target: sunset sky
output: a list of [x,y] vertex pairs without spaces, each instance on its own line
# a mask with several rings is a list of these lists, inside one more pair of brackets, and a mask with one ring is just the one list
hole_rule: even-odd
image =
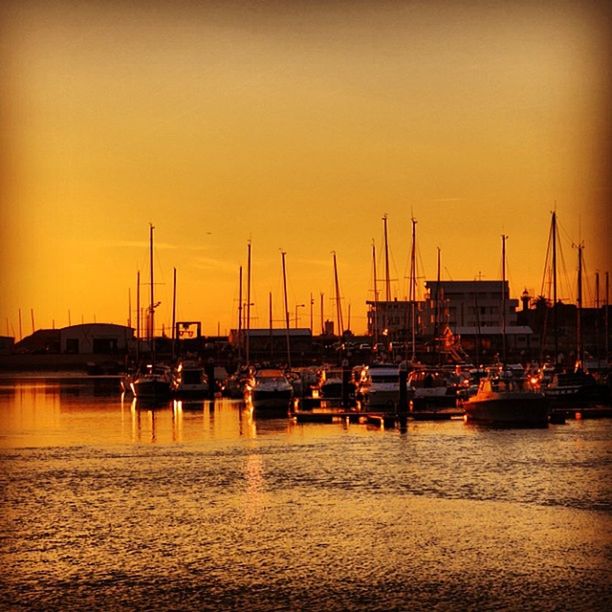
[[[268,292],[273,293],[275,325],[283,325],[281,249],[287,252],[290,312],[314,296],[317,332],[320,292],[324,293],[326,319],[334,315],[332,250],[337,254],[345,322],[349,303],[353,331],[365,331],[366,299],[372,299],[372,239],[377,244],[379,278],[383,278],[382,216],[388,213],[393,297],[407,296],[412,215],[417,221],[420,285],[436,276],[436,247],[441,247],[443,280],[501,279],[501,234],[508,234],[508,267],[512,295],[541,292],[551,210],[556,206],[561,226],[567,281],[560,297],[573,301],[577,242],[584,240],[590,302],[594,299],[594,273],[610,271],[610,14],[602,3],[559,1],[458,2],[359,1],[79,2],[6,1],[0,9],[0,148],[1,334],[18,335],[18,309],[22,310],[24,336],[31,332],[30,309],[34,311],[36,328],[58,326],[90,321],[127,323],[129,290],[135,309],[136,273],[141,270],[143,304],[147,299],[149,222],[155,225],[157,325],[171,323],[172,267],[178,268],[178,319],[202,321],[204,334],[226,333],[237,321],[239,265],[245,266],[249,239],[253,250],[253,326],[268,325]],[[310,322],[306,306],[299,311],[302,326]]]

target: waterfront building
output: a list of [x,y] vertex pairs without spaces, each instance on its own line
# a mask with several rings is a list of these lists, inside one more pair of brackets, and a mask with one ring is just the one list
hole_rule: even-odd
[[455,339],[473,358],[491,358],[497,354],[501,355],[504,347],[504,334],[507,355],[517,359],[525,358],[530,352],[536,341],[531,327],[518,323],[517,310],[519,300],[510,298],[508,282],[499,280],[475,280],[471,281],[426,281],[425,287],[427,292],[423,307],[423,335],[432,337],[447,334],[450,329]]
[[[407,300],[395,300],[389,301],[381,300],[365,302],[368,308],[367,317],[367,324],[368,336],[379,338],[381,342],[390,341],[406,341],[412,333],[412,302]],[[414,302],[415,308],[415,331],[419,334],[420,324],[420,312],[423,302]]]
[[287,335],[289,335],[289,343],[292,359],[312,352],[312,331],[308,328],[294,328],[287,330],[283,328],[256,328],[248,330],[241,330],[231,329],[230,334],[230,344],[237,351],[240,345],[244,351],[248,339],[250,361],[287,361]]
[[13,351],[14,341],[14,337],[4,336],[0,336],[0,355],[9,355]]
[[59,332],[61,353],[74,354],[121,354],[127,352],[134,340],[134,328],[108,323],[88,323],[61,328]]

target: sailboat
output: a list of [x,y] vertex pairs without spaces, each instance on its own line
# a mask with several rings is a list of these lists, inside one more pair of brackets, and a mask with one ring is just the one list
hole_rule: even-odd
[[503,360],[501,367],[491,368],[485,377],[480,380],[476,395],[469,398],[464,405],[466,421],[492,425],[544,427],[548,426],[548,406],[546,398],[539,388],[537,382],[533,384],[529,378],[514,376],[510,370],[505,367],[506,361],[506,311],[505,244],[507,236],[503,235],[502,240],[502,331]]
[[600,404],[609,402],[610,396],[609,386],[598,384],[594,377],[584,368],[584,350],[582,334],[582,277],[584,244],[580,242],[577,246],[578,254],[578,260],[576,324],[576,360],[573,372],[555,372],[550,383],[546,387],[544,392],[553,409],[562,408],[573,408],[582,407],[592,404]]
[[154,311],[157,305],[154,300],[154,281],[153,258],[153,234],[154,226],[150,224],[149,240],[150,244],[150,294],[149,317],[149,333],[151,344],[151,363],[147,364],[144,370],[135,375],[130,384],[133,393],[136,398],[152,401],[160,401],[170,398],[172,380],[170,367],[156,364],[155,355],[154,320]]

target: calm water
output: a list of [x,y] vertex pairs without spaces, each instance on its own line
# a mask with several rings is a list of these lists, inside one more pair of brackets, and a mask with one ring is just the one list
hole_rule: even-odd
[[121,400],[115,381],[21,380],[0,380],[1,548],[0,609],[370,609],[612,609],[612,561],[612,420],[573,421],[543,430],[502,430],[475,428],[460,421],[410,424],[407,434],[354,424],[298,425],[284,420],[256,421],[236,402],[172,404],[151,411]]

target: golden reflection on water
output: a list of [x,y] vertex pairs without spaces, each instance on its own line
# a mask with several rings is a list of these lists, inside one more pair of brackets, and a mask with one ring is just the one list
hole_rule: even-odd
[[0,388],[0,429],[5,473],[0,475],[3,488],[0,509],[8,527],[2,532],[8,553],[1,555],[10,597],[28,600],[23,609],[68,609],[63,594],[70,590],[76,609],[84,593],[94,593],[113,610],[128,601],[136,608],[174,609],[178,601],[195,610],[223,599],[226,609],[304,608],[309,609],[353,609],[357,600],[367,609],[452,608],[457,605],[472,609],[597,609],[609,584],[610,517],[609,468],[610,423],[582,421],[543,430],[494,430],[466,426],[462,421],[410,423],[406,434],[346,422],[299,425],[288,419],[257,420],[240,402],[225,400],[193,402],[174,401],[155,408],[119,395],[118,389],[29,383]]
[[203,439],[221,440],[239,437],[249,439],[257,437],[257,426],[250,411],[244,409],[240,402],[224,399],[193,401],[176,400],[152,405],[119,392],[118,387],[110,386],[104,394],[96,395],[87,383],[67,385],[49,382],[27,382],[10,386],[5,384],[0,389],[0,444],[8,447],[26,444],[33,446],[66,445],[82,444],[100,437],[110,442],[140,444],[194,443]]

